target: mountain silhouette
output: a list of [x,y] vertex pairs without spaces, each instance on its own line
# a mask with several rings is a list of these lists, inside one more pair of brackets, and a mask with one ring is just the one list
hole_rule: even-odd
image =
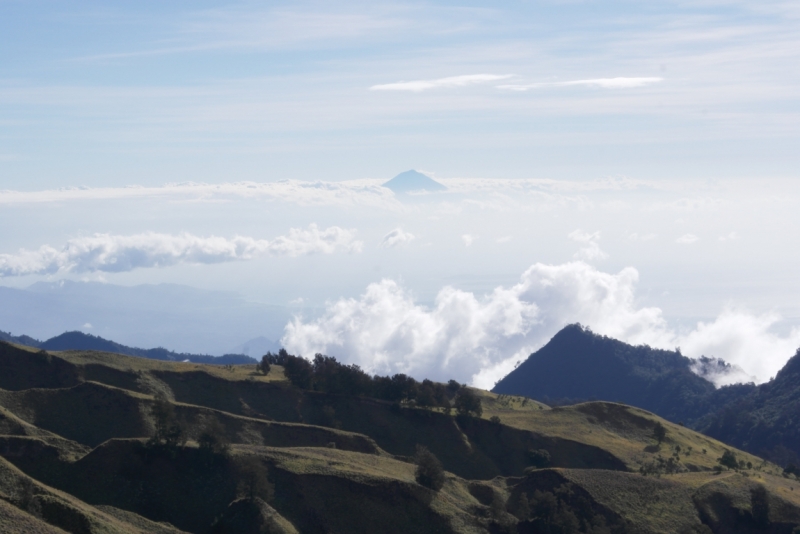
[[[41,349],[51,351],[80,350],[91,350],[115,353],[165,361],[188,361],[198,363],[223,365],[234,364],[250,364],[256,361],[252,358],[243,354],[228,354],[218,357],[205,355],[178,353],[162,348],[145,349],[130,347],[96,336],[77,331],[70,331],[41,342],[35,344],[26,343],[30,346],[35,346]],[[29,340],[33,340],[24,336]]]
[[598,335],[576,323],[566,327],[556,334],[548,343],[495,385],[494,393],[522,395],[550,404],[561,404],[592,400],[600,400],[624,403],[643,408],[675,422],[693,423],[716,409],[725,401],[744,396],[756,387],[751,385],[734,386],[717,389],[713,383],[691,371],[694,361],[676,351],[655,349],[645,345],[634,346],[605,336]]
[[448,188],[427,176],[415,170],[410,170],[399,174],[382,185],[390,189],[396,193],[407,193],[417,191],[426,191],[430,192],[437,191],[443,191]]

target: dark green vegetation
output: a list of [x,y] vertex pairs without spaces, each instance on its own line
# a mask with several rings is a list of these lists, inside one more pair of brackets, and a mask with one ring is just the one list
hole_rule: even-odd
[[[800,525],[800,490],[796,478],[775,465],[636,408],[602,401],[552,409],[527,398],[493,394],[453,384],[428,384],[401,377],[371,377],[323,356],[306,363],[279,354],[269,367],[207,365],[156,360],[90,351],[49,352],[0,343],[0,532],[391,532],[594,532],[787,532]],[[736,458],[730,468],[719,463],[727,450]],[[665,429],[660,444],[653,434],[658,423]]]
[[606,337],[597,335],[579,325],[572,325],[563,329],[544,347],[532,355],[494,387],[496,393],[526,396],[549,404],[569,404],[590,400],[602,400],[624,403],[645,409],[676,423],[680,423],[737,447],[769,459],[784,466],[799,463],[800,445],[800,355],[795,355],[772,381],[761,385],[743,384],[717,388],[706,379],[692,372],[693,361],[677,352],[653,349],[647,346],[634,346]]
[[435,408],[449,414],[453,407],[459,415],[480,417],[482,413],[481,401],[474,391],[451,379],[447,384],[435,383],[426,379],[420,382],[404,374],[396,374],[392,376],[372,376],[363,371],[358,365],[346,365],[339,362],[334,358],[317,353],[312,361],[289,354],[285,349],[281,349],[278,354],[267,353],[255,367],[261,374],[268,375],[272,365],[281,366],[287,379],[295,386],[301,389],[340,395],[361,396],[373,398],[413,407]]

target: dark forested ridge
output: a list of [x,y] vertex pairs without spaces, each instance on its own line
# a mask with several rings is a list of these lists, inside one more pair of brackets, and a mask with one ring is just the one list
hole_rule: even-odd
[[66,332],[42,342],[26,335],[14,336],[9,333],[0,331],[0,340],[52,351],[75,350],[92,350],[108,352],[165,361],[189,361],[193,363],[199,363],[225,365],[234,364],[250,364],[255,363],[254,359],[242,354],[228,354],[218,357],[206,355],[179,353],[163,348],[144,349],[123,345],[107,339],[78,331]]
[[[711,382],[691,371],[692,360],[675,351],[654,349],[645,345],[633,346],[617,340],[595,334],[579,325],[569,325],[556,334],[550,342],[535,353],[496,385],[493,391],[497,393],[523,395],[548,403],[572,403],[587,400],[604,400],[625,403],[646,409],[676,422],[692,423],[712,411],[715,406],[717,390]],[[748,386],[735,392],[736,398],[752,389]]]
[[697,428],[707,434],[750,451],[758,451],[764,456],[783,465],[797,465],[800,454],[800,349],[774,378],[774,379],[751,390],[749,394],[722,404],[722,408],[698,421]]
[[741,384],[717,388],[709,381],[693,372],[691,368],[694,361],[675,351],[654,349],[648,346],[633,346],[617,340],[596,334],[578,325],[570,325],[561,330],[550,342],[532,355],[496,385],[492,392],[502,394],[523,395],[550,404],[564,404],[590,400],[601,400],[619,402],[643,408],[672,421],[680,423],[753,453],[768,457],[784,465],[795,463],[800,452],[800,356],[795,355],[773,381],[761,385]]

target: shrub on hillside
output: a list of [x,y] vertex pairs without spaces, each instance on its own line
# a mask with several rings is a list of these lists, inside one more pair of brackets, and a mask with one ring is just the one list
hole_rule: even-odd
[[284,373],[288,380],[294,385],[303,389],[310,389],[312,384],[313,372],[313,368],[310,362],[301,357],[287,355],[284,365]]
[[173,448],[185,444],[186,440],[185,431],[182,424],[178,420],[175,414],[174,407],[170,401],[162,394],[157,394],[152,405],[151,411],[154,421],[155,432],[148,442],[149,446],[163,446],[169,448]]
[[416,465],[415,478],[418,483],[435,491],[439,491],[443,486],[445,482],[445,473],[441,463],[436,456],[432,453],[424,446],[418,445],[414,459]]
[[551,461],[551,455],[547,450],[543,449],[530,449],[527,454],[531,466],[538,468],[543,468],[549,466]]
[[223,426],[216,418],[212,418],[206,424],[198,438],[198,444],[201,451],[209,454],[227,456],[230,449],[230,443]]
[[666,437],[667,430],[661,422],[657,421],[654,426],[652,437],[657,441],[659,445],[663,442]]
[[263,356],[261,360],[257,365],[257,371],[264,375],[268,375],[271,369],[271,365],[270,360],[271,353],[267,353],[267,354]]
[[721,457],[717,460],[720,465],[727,468],[735,470],[739,468],[739,464],[735,454],[731,450],[725,449]]
[[274,495],[274,488],[273,484],[269,482],[267,469],[262,460],[255,456],[244,456],[237,459],[236,464],[239,481],[237,489],[238,496],[254,501],[258,497],[266,502],[270,502]]
[[458,392],[455,399],[455,408],[458,414],[464,416],[470,416],[480,417],[482,414],[482,407],[480,398],[471,389],[465,388],[461,388]]

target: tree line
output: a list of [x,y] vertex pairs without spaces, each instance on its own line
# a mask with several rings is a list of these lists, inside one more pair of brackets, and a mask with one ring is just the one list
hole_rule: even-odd
[[481,400],[472,390],[454,380],[450,380],[447,384],[437,383],[427,379],[419,382],[413,378],[401,373],[390,376],[370,375],[355,364],[346,365],[329,356],[317,353],[312,361],[288,353],[284,348],[276,354],[269,352],[263,356],[257,370],[265,375],[269,373],[272,365],[279,365],[283,367],[286,378],[294,385],[302,389],[328,393],[370,397],[395,403],[402,403],[412,406],[431,408],[440,408],[448,415],[454,408],[459,415],[482,416]]

